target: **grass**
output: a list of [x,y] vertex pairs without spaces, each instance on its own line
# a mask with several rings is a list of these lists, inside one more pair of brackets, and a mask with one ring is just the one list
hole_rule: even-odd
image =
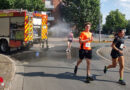
[[103,40],[103,41],[98,42],[100,41],[93,41],[93,43],[111,43],[113,41],[107,41]]

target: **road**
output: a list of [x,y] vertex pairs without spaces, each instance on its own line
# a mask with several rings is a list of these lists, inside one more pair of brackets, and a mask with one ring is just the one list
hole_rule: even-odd
[[65,52],[66,46],[66,42],[61,40],[54,39],[50,39],[49,44],[50,48],[48,49],[34,48],[30,49],[32,50],[15,53],[11,54],[10,57],[23,63],[24,64],[17,64],[18,67],[21,66],[25,69],[16,73],[16,76],[19,75],[19,77],[23,77],[20,84],[22,85],[12,90],[130,90],[130,71],[126,70],[125,71],[124,76],[125,74],[124,79],[126,80],[127,84],[126,86],[119,85],[117,82],[119,78],[119,76],[118,71],[119,67],[109,70],[107,74],[104,74],[103,71],[104,65],[107,65],[111,63],[111,62],[104,60],[98,56],[96,54],[96,50],[101,47],[106,46],[111,44],[93,44],[93,58],[91,62],[91,72],[92,74],[95,78],[95,80],[88,84],[83,81],[85,81],[86,73],[86,63],[84,59],[82,63],[80,66],[78,71],[77,76],[75,76],[73,75],[73,71],[76,61],[78,58],[78,48],[76,47],[80,46],[76,43],[73,43],[73,45],[71,53],[67,53]]

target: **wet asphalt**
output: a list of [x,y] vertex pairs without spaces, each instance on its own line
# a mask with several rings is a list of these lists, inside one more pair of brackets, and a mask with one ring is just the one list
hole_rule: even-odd
[[[59,61],[69,63],[73,63],[78,59],[79,55],[79,48],[77,44],[76,46],[77,42],[73,47],[72,45],[71,52],[66,52],[66,49],[67,47],[65,42],[60,42],[62,43],[63,43],[63,44],[59,46],[60,45],[56,45],[52,47],[50,45],[50,48],[40,48],[42,47],[37,48],[33,47],[28,50],[24,50],[18,51],[15,50],[10,53],[12,54],[9,54],[10,57],[21,62],[25,62],[32,63],[39,62],[47,60],[55,61]],[[93,43],[92,46],[93,55],[93,59],[91,60],[96,60],[101,58],[96,54],[97,49],[102,48],[100,47],[105,47],[110,46],[110,43],[97,43],[99,44]],[[51,43],[55,44],[56,43],[50,42]]]
[[[104,65],[107,65],[111,63],[107,61],[106,61],[99,57],[96,53],[97,49],[101,47],[106,47],[112,45],[109,43],[94,43],[92,44],[93,52],[93,57],[91,67],[91,72],[95,79],[96,80],[89,84],[84,83],[86,76],[86,64],[85,59],[81,64],[78,71],[77,76],[74,76],[73,71],[75,64],[78,59],[79,44],[74,42],[70,53],[66,53],[65,49],[66,51],[67,46],[65,41],[49,41],[49,48],[37,48],[33,47],[29,50],[23,51],[13,51],[9,56],[13,59],[22,63],[23,63],[24,71],[24,72],[15,73],[22,76],[23,76],[22,89],[19,90],[87,90],[129,90],[130,88],[130,86],[129,85],[125,86],[120,86],[122,85],[117,84],[118,76],[119,78],[118,72],[118,68],[110,70],[108,74],[106,75],[104,75],[103,70]],[[130,72],[126,70],[125,72],[126,76],[125,78],[128,84],[130,83],[130,80],[128,79]]]

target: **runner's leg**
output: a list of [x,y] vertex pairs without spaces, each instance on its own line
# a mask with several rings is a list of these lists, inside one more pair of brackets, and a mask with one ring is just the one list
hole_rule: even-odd
[[111,68],[115,68],[117,66],[118,58],[114,59],[112,57],[112,64],[107,66],[107,69]]
[[78,68],[78,67],[82,61],[82,59],[79,59],[77,62],[77,63],[74,69],[74,73],[76,76]]
[[87,70],[87,74],[86,81],[84,82],[89,83],[91,83],[89,82],[94,80],[90,73],[90,66],[91,64],[90,59],[86,59]]
[[69,40],[67,43],[67,47],[66,51],[68,52],[69,48],[69,42],[70,44]]
[[76,66],[78,67],[82,61],[82,59],[79,59],[77,62]]
[[122,85],[126,85],[126,83],[123,79],[124,69],[124,56],[120,56],[119,59],[119,64],[120,68],[119,72],[120,76],[119,83]]
[[69,51],[71,48],[72,42],[69,42]]
[[119,69],[120,79],[124,80],[123,79],[124,67],[124,56],[120,56],[119,58],[119,62],[120,70]]
[[87,71],[87,76],[90,76],[90,59],[86,59],[87,70],[86,73]]
[[104,67],[104,73],[107,73],[107,70],[110,68],[115,68],[117,66],[118,58],[114,58],[116,59],[112,58],[112,64]]

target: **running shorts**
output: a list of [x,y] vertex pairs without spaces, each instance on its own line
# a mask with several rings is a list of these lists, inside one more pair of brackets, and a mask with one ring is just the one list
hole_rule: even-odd
[[79,52],[79,58],[82,59],[87,58],[88,59],[92,59],[92,50],[88,50],[80,49]]
[[68,42],[72,42],[72,40],[68,40]]
[[124,55],[122,54],[121,54],[117,51],[116,50],[112,50],[111,52],[111,56],[114,60],[115,59],[119,57]]

